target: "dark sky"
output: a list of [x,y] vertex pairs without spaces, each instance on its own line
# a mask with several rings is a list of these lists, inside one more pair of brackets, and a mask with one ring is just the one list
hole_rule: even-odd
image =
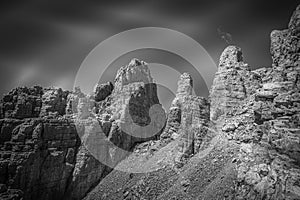
[[[205,48],[216,63],[218,63],[219,57],[226,45],[217,32],[218,28],[231,34],[234,42],[243,49],[245,59],[253,69],[263,66],[269,66],[271,62],[269,52],[270,32],[275,29],[283,29],[287,27],[290,17],[298,2],[294,0],[277,1],[256,1],[252,0],[224,1],[178,1],[174,0],[144,1],[82,1],[75,0],[65,1],[45,1],[8,1],[12,3],[0,5],[0,64],[1,68],[0,77],[0,95],[19,85],[30,85],[38,84],[44,86],[56,85],[68,89],[72,88],[75,75],[84,58],[97,44],[109,37],[122,31],[134,28],[151,26],[168,28],[179,31],[191,37],[200,43]],[[155,54],[148,56],[155,60]],[[109,80],[114,77],[105,77]],[[142,58],[146,57],[144,51]]]

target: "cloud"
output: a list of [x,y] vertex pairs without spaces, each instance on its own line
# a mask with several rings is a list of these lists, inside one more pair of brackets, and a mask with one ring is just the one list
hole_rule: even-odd
[[[159,26],[174,29],[192,37],[205,47],[217,63],[219,57],[226,44],[218,37],[217,28],[222,25],[223,30],[232,34],[235,42],[243,48],[245,57],[251,66],[270,65],[269,51],[269,33],[274,28],[285,28],[292,13],[298,3],[297,1],[287,0],[283,3],[279,4],[260,1],[219,1],[215,0],[207,1],[194,1],[184,2],[175,0],[149,1],[130,1],[84,2],[76,1],[55,1],[45,2],[29,1],[25,3],[14,4],[10,3],[0,7],[0,23],[1,27],[0,34],[0,65],[1,69],[0,82],[0,93],[16,86],[12,80],[20,79],[23,83],[38,82],[42,85],[48,85],[56,81],[59,76],[73,78],[81,63],[85,57],[98,43],[111,36],[125,30],[132,28],[150,26]],[[61,81],[62,84],[68,86],[68,81]]]

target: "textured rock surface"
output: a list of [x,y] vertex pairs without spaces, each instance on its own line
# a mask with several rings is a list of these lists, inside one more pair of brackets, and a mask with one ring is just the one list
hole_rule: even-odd
[[1,141],[1,183],[6,185],[7,190],[0,194],[1,198],[11,198],[15,195],[23,196],[24,199],[51,199],[62,198],[70,176],[73,170],[75,161],[74,153],[76,152],[79,145],[79,141],[74,124],[64,120],[45,120],[36,118],[36,119],[27,120],[5,119],[1,119],[1,136],[5,134],[5,139]]
[[178,88],[176,96],[173,101],[171,105],[165,130],[164,131],[161,136],[161,140],[166,140],[175,139],[180,137],[179,147],[180,151],[177,158],[176,157],[176,162],[180,163],[183,157],[187,157],[192,154],[197,153],[201,145],[202,140],[207,132],[209,117],[209,106],[208,102],[205,98],[192,95],[193,81],[191,76],[187,73],[183,73],[180,77],[178,84]]
[[118,70],[115,80],[115,90],[113,91],[117,91],[122,90],[123,86],[127,85],[131,83],[138,82],[142,82],[146,84],[154,82],[150,74],[150,71],[146,63],[137,59],[132,59],[128,65],[120,68],[120,70]]
[[[258,199],[270,199],[275,200],[282,199],[300,199],[300,159],[299,150],[300,146],[299,117],[300,100],[299,91],[299,9],[299,5],[289,24],[289,29],[281,31],[272,31],[271,36],[271,53],[273,61],[272,66],[251,71],[249,66],[243,62],[241,48],[234,46],[228,46],[221,55],[219,66],[210,93],[210,113],[205,99],[191,95],[192,81],[188,74],[181,75],[178,91],[169,111],[167,123],[158,143],[163,143],[162,147],[156,148],[154,153],[138,153],[125,160],[125,167],[135,165],[149,169],[154,165],[156,170],[141,174],[132,174],[113,170],[85,199],[208,199]],[[206,138],[208,134],[204,131],[197,131],[198,126],[204,127],[209,114],[208,128],[215,130],[216,135],[210,140]],[[171,165],[174,160],[179,162],[186,156],[190,158],[179,167]],[[208,146],[201,147],[205,140],[210,142]],[[138,152],[145,152],[141,146]],[[194,148],[200,143],[200,149]],[[200,133],[196,139],[196,133]]]
[[248,198],[257,199],[263,198],[268,199],[300,199],[299,183],[300,173],[299,157],[300,159],[299,111],[300,95],[299,97],[300,88],[299,79],[300,75],[299,56],[300,45],[299,38],[295,36],[299,27],[299,6],[293,15],[288,29],[280,31],[273,31],[271,34],[271,51],[273,62],[272,68],[259,70],[261,78],[261,87],[253,95],[253,105],[249,108],[254,110],[254,123],[249,124],[250,129],[254,130],[256,133],[252,143],[246,143],[242,145],[238,167],[238,181],[239,179],[237,194],[240,199]]
[[33,117],[37,117],[39,116],[42,105],[42,98],[43,92],[41,87],[37,86],[33,87],[35,88],[20,87],[13,90],[3,97],[2,101],[0,103],[0,118],[15,118],[19,119]]
[[[96,85],[94,96],[85,96],[77,87],[73,93],[54,88],[44,89],[40,87],[28,88],[18,88],[5,95],[0,106],[0,170],[0,199],[80,199],[104,177],[109,173],[114,166],[127,155],[136,143],[154,138],[160,133],[165,124],[164,113],[157,96],[156,86],[153,82],[148,68],[145,62],[134,59],[129,64],[118,71],[116,79],[116,91],[112,92],[114,87],[111,83]],[[155,111],[162,111],[158,114],[150,110],[154,105],[158,106]],[[135,136],[131,135],[124,130],[134,131]],[[158,132],[146,137],[153,129]],[[150,125],[147,130],[143,127]],[[129,122],[134,125],[128,127]],[[123,129],[122,124],[127,124]]]
[[223,52],[221,56],[219,65],[210,93],[210,103],[211,107],[210,118],[213,121],[225,120],[227,114],[243,101],[244,99],[256,90],[259,86],[258,78],[257,77],[258,75],[250,71],[250,67],[245,63],[243,61],[242,51],[239,47],[233,46],[228,46]]
[[[210,101],[192,94],[193,80],[187,72],[181,75],[176,96],[169,110],[166,125],[164,112],[157,97],[156,88],[146,63],[135,59],[118,71],[114,87],[109,83],[96,86],[94,96],[83,95],[78,88],[71,93],[59,89],[25,88],[17,88],[4,96],[0,104],[0,199],[7,199],[114,199],[257,199],[291,200],[300,199],[300,78],[299,5],[292,17],[286,30],[271,32],[271,54],[273,61],[272,66],[251,71],[249,66],[243,60],[242,50],[235,46],[228,46],[221,55],[219,66],[210,93]],[[143,169],[145,173],[134,173],[112,169],[119,164],[126,169],[132,168]]]
[[[155,138],[159,135],[165,123],[165,114],[160,104],[157,96],[156,85],[151,83],[152,79],[147,66],[145,62],[134,59],[126,66],[121,68],[117,73],[115,81],[115,87],[110,96],[95,100],[100,101],[100,104],[95,103],[98,108],[97,114],[89,112],[93,109],[89,107],[91,100],[86,98],[86,100],[79,100],[78,107],[86,111],[82,112],[78,108],[78,115],[81,120],[77,124],[77,130],[82,130],[79,134],[84,145],[80,147],[77,155],[75,168],[68,192],[72,198],[82,197],[90,189],[98,183],[111,169],[128,155],[135,144]],[[141,80],[134,76],[142,74],[144,75]],[[150,114],[153,106],[157,106],[154,113]],[[112,87],[102,85],[101,88]],[[104,94],[110,94],[105,89]],[[88,116],[83,113],[88,113]]]
[[68,92],[63,90],[59,88],[60,89],[45,89],[43,94],[42,97],[42,104],[41,111],[40,115],[41,117],[46,116],[53,113],[53,114],[60,115],[64,115],[65,113],[67,101]]
[[103,84],[97,84],[95,87],[95,92],[94,90],[95,96],[95,101],[102,101],[108,96],[111,94],[114,88],[113,84],[110,82]]
[[[299,90],[299,75],[300,70],[299,61],[299,38],[295,36],[299,27],[299,6],[293,15],[289,25],[289,29],[271,32],[271,53],[273,61],[272,67],[268,68],[263,68],[249,72],[250,75],[242,77],[247,80],[240,83],[240,88],[244,87],[246,91],[240,101],[236,101],[234,106],[229,109],[223,109],[222,115],[226,116],[224,121],[219,123],[222,128],[223,134],[236,141],[241,142],[239,156],[237,162],[237,179],[235,191],[236,195],[235,199],[300,199],[299,175],[300,169],[299,161],[300,156],[299,151],[300,147],[299,122],[299,105],[300,101]],[[212,93],[212,111],[216,93],[213,86]],[[221,63],[225,63],[230,66],[229,62],[223,60],[231,56],[221,56]],[[211,113],[212,119],[216,119],[213,112]],[[222,79],[225,84],[230,80]],[[215,79],[220,80],[218,73]],[[217,85],[221,81],[214,81]],[[231,53],[233,56],[238,54]],[[247,85],[247,82],[253,83]],[[238,77],[230,77],[234,79]]]

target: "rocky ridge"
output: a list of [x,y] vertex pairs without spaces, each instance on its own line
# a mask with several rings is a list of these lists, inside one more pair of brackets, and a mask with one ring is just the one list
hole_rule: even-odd
[[[271,46],[270,50],[273,61],[272,66],[253,70],[244,62],[241,48],[234,46],[227,47],[221,55],[219,66],[211,89],[208,104],[205,99],[201,100],[191,94],[192,80],[188,74],[184,74],[180,77],[178,91],[169,111],[166,126],[158,142],[151,147],[147,146],[146,151],[142,145],[138,152],[146,152],[145,155],[138,153],[126,158],[123,166],[130,167],[129,162],[133,162],[137,165],[156,166],[154,171],[134,175],[122,172],[114,171],[107,176],[94,190],[87,195],[86,199],[229,199],[300,199],[299,186],[299,149],[300,145],[299,128],[299,41],[299,5],[290,20],[288,29],[271,33]],[[198,131],[190,127],[202,124],[205,119],[209,122],[205,124],[213,133],[210,138],[205,131]],[[197,140],[201,141],[202,147],[196,151],[189,148],[197,144]],[[150,155],[146,153],[155,148],[154,153]],[[118,180],[121,184],[113,184],[113,180]],[[202,144],[205,140],[209,142],[208,146]],[[199,133],[201,133],[199,138],[194,137]],[[156,145],[163,142],[164,146]],[[184,158],[186,162],[179,162]],[[160,160],[163,155],[164,159]]]
[[[145,125],[152,119],[148,111],[153,105],[157,105],[161,115],[165,115],[156,94],[156,86],[153,81],[146,63],[135,59],[118,71],[114,87],[111,83],[96,85],[94,95],[85,95],[77,87],[72,93],[61,89],[35,87],[31,88],[23,87],[15,89],[3,97],[0,107],[1,113],[0,125],[1,129],[0,136],[0,173],[0,193],[1,199],[80,199],[106,175],[121,160],[127,155],[135,144],[157,136],[147,137],[147,131],[143,130],[137,126],[135,132],[138,136],[144,134],[144,137],[135,137],[123,131],[121,124],[127,123],[129,116],[136,124]],[[156,122],[151,128],[155,127],[162,128],[164,120],[158,121],[152,120]],[[146,75],[141,80],[134,77],[135,73]],[[113,154],[108,153],[114,150],[118,151]],[[100,151],[97,145],[101,144]],[[92,142],[97,139],[96,143]]]
[[[240,151],[238,155],[236,170],[237,170],[236,195],[235,199],[300,199],[299,186],[299,147],[299,105],[300,100],[299,91],[299,35],[297,26],[291,26],[291,24],[297,24],[299,20],[299,5],[291,18],[289,29],[271,32],[271,53],[273,61],[272,67],[266,68],[262,68],[252,71],[246,68],[241,68],[240,65],[246,66],[241,59],[241,52],[239,48],[235,47],[229,47],[222,53],[219,69],[217,73],[211,93],[211,109],[216,112],[211,112],[211,119],[218,121],[219,117],[224,119],[218,122],[222,128],[222,132],[230,139],[240,143]],[[240,97],[235,95],[238,90]],[[232,75],[232,69],[236,69]],[[223,69],[225,63],[226,70]]]
[[[299,36],[300,6],[298,6],[292,16],[287,29],[271,32],[271,46],[270,50],[273,62],[272,66],[253,70],[244,62],[241,47],[229,46],[223,51],[208,100],[192,94],[193,80],[187,72],[181,75],[176,96],[172,103],[166,119],[157,96],[156,88],[146,63],[135,59],[118,71],[114,84],[108,83],[97,85],[93,95],[84,95],[78,87],[72,92],[52,88],[44,89],[40,87],[28,88],[17,88],[4,96],[0,106],[0,169],[0,197],[6,199],[178,199],[300,199],[300,137],[299,133],[300,85]],[[134,169],[139,169],[141,173],[133,173]]]

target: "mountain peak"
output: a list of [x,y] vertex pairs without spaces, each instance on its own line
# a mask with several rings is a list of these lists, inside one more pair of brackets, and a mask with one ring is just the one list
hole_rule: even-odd
[[242,49],[239,47],[231,45],[231,46],[226,47],[222,54],[221,55],[220,60],[219,67],[222,67],[236,65],[238,63],[243,62],[243,60]]
[[115,86],[116,90],[122,89],[121,88],[125,85],[135,82],[144,82],[145,84],[154,82],[153,81],[153,77],[152,79],[149,68],[147,63],[138,59],[135,58],[131,60],[128,65],[121,67],[118,71],[115,80]]
[[188,73],[183,73],[180,77],[179,82],[178,80],[178,85],[177,94],[180,95],[190,95],[192,94],[193,82],[191,75]]

